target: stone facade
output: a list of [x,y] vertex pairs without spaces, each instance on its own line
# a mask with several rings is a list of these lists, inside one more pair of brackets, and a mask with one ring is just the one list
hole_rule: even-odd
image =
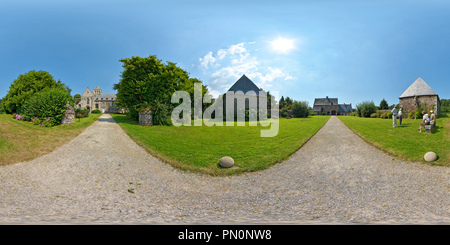
[[423,79],[419,77],[414,83],[410,85],[407,89],[399,98],[399,102],[400,106],[405,114],[416,110],[420,107],[429,113],[432,109],[437,117],[440,115],[441,107],[439,97]]
[[101,89],[97,86],[92,92],[88,87],[81,96],[81,100],[76,106],[76,108],[83,109],[88,109],[90,113],[93,110],[99,110],[103,113],[115,113],[117,110],[115,103],[117,96],[114,94],[103,94]]
[[147,126],[151,126],[153,125],[152,118],[152,111],[148,110],[144,110],[139,112],[139,124],[142,125]]
[[353,112],[352,106],[350,102],[350,104],[339,104],[337,98],[329,98],[327,95],[326,98],[317,98],[315,99],[312,111],[313,111],[318,115],[348,115]]
[[66,125],[74,124],[75,122],[75,113],[74,108],[67,103],[66,107],[66,111],[64,117],[62,119],[62,124],[68,124]]
[[440,114],[440,105],[439,101],[438,96],[433,96],[429,95],[427,96],[417,96],[415,101],[414,97],[401,98],[399,103],[402,109],[404,114],[412,111],[416,111],[420,105],[422,109],[428,112],[432,110],[436,111],[436,115]]

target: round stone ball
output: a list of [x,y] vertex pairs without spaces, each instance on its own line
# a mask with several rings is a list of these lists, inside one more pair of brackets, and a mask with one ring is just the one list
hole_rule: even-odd
[[438,160],[437,159],[437,157],[436,153],[432,152],[427,152],[424,156],[425,161],[429,162],[434,161]]
[[224,168],[228,168],[233,166],[234,165],[234,161],[233,158],[226,156],[222,157],[219,161],[219,165]]

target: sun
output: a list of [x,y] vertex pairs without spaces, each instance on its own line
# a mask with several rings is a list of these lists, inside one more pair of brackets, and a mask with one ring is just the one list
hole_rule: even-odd
[[289,39],[278,37],[280,38],[275,39],[274,41],[270,42],[274,51],[280,52],[283,53],[287,53],[295,48],[295,41],[291,39]]

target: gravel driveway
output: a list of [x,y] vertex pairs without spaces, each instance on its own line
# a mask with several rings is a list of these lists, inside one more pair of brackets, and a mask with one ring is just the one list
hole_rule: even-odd
[[319,224],[450,224],[450,168],[429,166],[424,164],[400,161],[381,152],[365,142],[353,133],[336,117],[332,117],[321,130],[285,162],[276,165],[267,170],[230,177],[212,177],[182,172],[173,168],[153,157],[131,140],[109,115],[104,114],[92,125],[74,139],[51,153],[30,161],[0,167],[0,224],[30,223],[109,224]]

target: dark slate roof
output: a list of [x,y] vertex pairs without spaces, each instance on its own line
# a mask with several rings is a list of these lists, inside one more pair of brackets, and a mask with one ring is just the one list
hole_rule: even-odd
[[352,108],[351,104],[339,104],[339,112],[350,112],[350,113],[352,112]]
[[336,98],[330,98],[326,97],[328,98],[316,98],[314,102],[314,105],[337,105],[338,103],[338,99]]
[[95,95],[96,102],[97,101],[107,101],[116,100],[117,98],[116,94],[102,94],[98,95]]
[[234,91],[232,92],[242,91],[244,94],[248,92],[249,91],[253,91],[257,94],[259,93],[259,89],[247,76],[243,75],[242,76],[242,77],[235,82],[230,88],[228,91]]
[[420,77],[414,82],[407,89],[399,98],[411,97],[416,96],[435,95],[437,95],[425,81]]

